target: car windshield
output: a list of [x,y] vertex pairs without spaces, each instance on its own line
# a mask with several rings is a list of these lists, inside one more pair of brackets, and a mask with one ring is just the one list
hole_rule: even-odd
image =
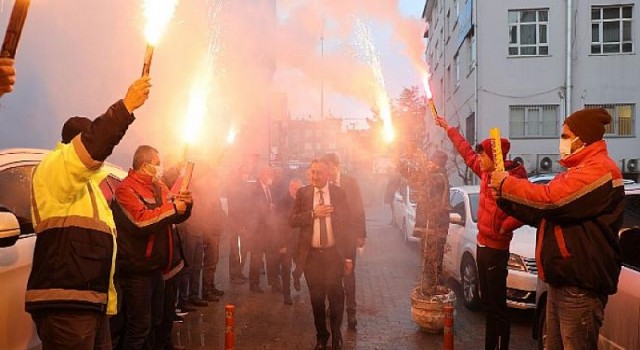
[[640,227],[640,194],[631,194],[626,196],[625,211],[624,215],[623,228],[636,227]]
[[479,196],[478,193],[470,193],[469,195],[470,209],[472,217],[473,222],[476,223],[478,220],[478,200]]

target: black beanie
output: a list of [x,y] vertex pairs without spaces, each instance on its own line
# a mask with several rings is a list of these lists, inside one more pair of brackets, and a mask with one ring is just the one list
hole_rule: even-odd
[[587,108],[575,112],[565,119],[564,123],[569,127],[569,129],[587,145],[597,141],[602,140],[605,132],[605,125],[608,125],[611,121],[611,115],[603,108]]
[[70,118],[64,123],[61,134],[62,138],[62,143],[66,144],[70,143],[73,138],[79,134],[84,131],[89,130],[92,122],[91,120],[85,117],[80,117],[76,116]]

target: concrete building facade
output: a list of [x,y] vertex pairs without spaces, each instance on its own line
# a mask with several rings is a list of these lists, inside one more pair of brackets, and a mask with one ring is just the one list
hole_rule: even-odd
[[529,172],[553,172],[562,170],[558,164],[558,139],[565,116],[584,107],[600,106],[608,110],[614,119],[605,134],[611,155],[628,177],[637,179],[640,154],[640,127],[637,121],[637,107],[640,102],[640,58],[635,52],[638,48],[640,9],[637,2],[616,0],[582,1],[530,0],[524,1],[426,0],[422,17],[428,23],[426,59],[431,69],[430,85],[440,114],[445,115],[451,125],[460,125],[462,132],[474,143],[489,136],[489,128],[499,127],[503,136],[511,139],[511,158],[520,157]]

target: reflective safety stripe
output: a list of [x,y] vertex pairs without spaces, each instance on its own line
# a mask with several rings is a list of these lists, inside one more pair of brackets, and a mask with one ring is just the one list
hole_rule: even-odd
[[[38,209],[35,197],[35,191],[34,186],[32,181],[31,186],[31,203],[33,212],[34,220],[36,222],[33,223],[34,227],[39,225],[41,221],[41,217]],[[32,175],[32,180],[34,176],[37,168],[37,166],[33,168]]]
[[82,142],[81,137],[81,133],[74,138],[71,142],[76,153],[81,162],[90,170],[96,170],[100,168],[103,163],[99,161],[94,160]]
[[54,217],[48,218],[38,224],[35,229],[36,234],[38,234],[51,229],[57,228],[74,227],[78,227],[102,232],[107,234],[112,235],[112,229],[104,222],[92,218],[74,215],[73,216],[59,217]]
[[38,290],[27,290],[25,296],[25,302],[62,301],[81,301],[100,304],[107,304],[107,294],[88,290],[50,289],[42,289]]
[[91,186],[91,182],[87,183],[87,186],[91,201],[93,212],[93,217],[95,220],[99,220],[99,216],[97,204],[94,192]]

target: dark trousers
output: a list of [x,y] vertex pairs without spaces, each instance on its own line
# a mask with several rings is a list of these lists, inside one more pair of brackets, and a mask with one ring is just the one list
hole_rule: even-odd
[[220,237],[217,235],[208,235],[203,236],[204,257],[203,264],[203,295],[211,294],[215,288],[215,274],[219,258],[219,247]]
[[281,253],[278,251],[272,251],[267,254],[267,272],[272,285],[281,285],[284,294],[289,296],[291,288],[291,279],[292,257],[291,253],[288,249],[286,253]]
[[263,241],[261,241],[259,237],[252,237],[251,240],[250,252],[250,256],[249,279],[250,285],[260,285],[260,278],[261,270],[264,265],[263,257],[265,253]]
[[485,349],[490,350],[498,349],[504,350],[509,348],[510,328],[510,321],[507,313],[506,296],[507,265],[509,257],[509,251],[477,246],[477,256],[480,293],[481,301],[486,311],[485,344]]
[[33,313],[32,317],[36,326],[37,333],[42,343],[42,350],[66,350],[70,349],[79,350],[111,350],[111,342],[108,318],[106,314],[84,310],[44,310]]
[[326,342],[329,337],[329,333],[326,327],[326,316],[325,299],[329,300],[329,310],[331,333],[335,339],[341,337],[340,330],[342,323],[344,308],[344,290],[342,284],[342,277],[344,269],[344,264],[340,257],[336,248],[320,249],[315,249],[311,248],[306,263],[304,273],[310,295],[311,304],[313,309],[314,321],[318,340]]
[[160,324],[163,310],[164,284],[160,271],[144,275],[119,275],[117,279],[122,297],[122,306],[120,312],[110,320],[113,325],[122,325],[122,329],[114,331],[114,349],[128,350],[133,349],[156,349],[155,334],[157,328]]
[[165,286],[164,291],[163,310],[161,322],[156,332],[157,349],[164,350],[173,350],[172,333],[172,328],[175,315],[175,310],[177,299],[177,293],[179,288],[180,274],[177,275],[169,279],[164,282]]
[[356,279],[355,275],[356,263],[356,250],[354,247],[352,257],[353,255],[353,271],[348,275],[343,275],[343,282],[345,294],[345,301],[347,313],[351,314],[351,313],[355,314],[356,308]]
[[241,275],[244,269],[245,263],[247,256],[247,250],[246,241],[243,237],[238,234],[231,234],[229,238],[229,275],[231,279]]

